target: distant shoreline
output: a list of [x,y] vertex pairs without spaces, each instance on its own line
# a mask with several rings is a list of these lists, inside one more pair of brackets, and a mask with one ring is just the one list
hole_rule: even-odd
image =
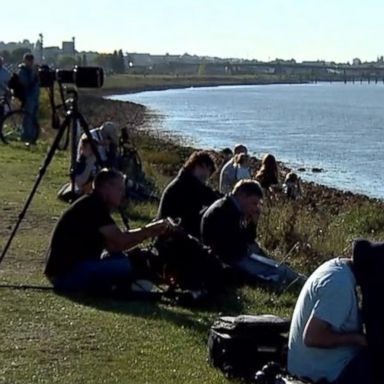
[[196,88],[207,87],[230,86],[264,85],[285,84],[307,84],[311,82],[299,79],[295,77],[290,77],[282,78],[275,76],[235,76],[227,77],[223,76],[211,77],[157,76],[145,76],[124,75],[104,78],[106,79],[103,88],[85,91],[94,95],[105,96],[128,94],[149,91],[158,91],[174,89]]

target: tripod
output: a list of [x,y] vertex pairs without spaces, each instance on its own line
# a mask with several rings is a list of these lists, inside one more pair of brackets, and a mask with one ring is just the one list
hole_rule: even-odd
[[[71,154],[70,177],[72,189],[72,193],[74,194],[75,182],[75,168],[77,156],[77,150],[78,140],[81,135],[81,130],[87,137],[94,155],[95,155],[97,164],[101,165],[103,164],[99,152],[90,132],[88,124],[78,109],[78,94],[77,90],[73,89],[66,92],[72,95],[72,98],[64,102],[63,104],[66,110],[66,115],[63,121],[58,128],[58,132],[45,158],[41,167],[38,172],[35,182],[22,210],[18,216],[18,219],[4,248],[0,256],[0,264],[5,256],[20,225],[25,216],[31,202],[46,171],[56,152],[65,133],[68,131],[71,139]],[[63,98],[62,84],[59,84],[62,98]]]

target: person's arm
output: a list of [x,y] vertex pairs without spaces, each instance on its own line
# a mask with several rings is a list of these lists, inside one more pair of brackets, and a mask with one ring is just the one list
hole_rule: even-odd
[[144,227],[123,232],[114,224],[104,226],[99,229],[105,240],[105,245],[108,252],[116,252],[130,249],[148,239],[165,233],[173,228],[172,223],[167,219],[163,220],[159,220],[149,224]]
[[350,345],[363,347],[367,345],[366,337],[362,334],[356,333],[339,333],[334,331],[329,323],[323,320],[319,319],[312,315],[306,325],[303,336],[304,343],[307,347],[322,348],[333,348]]

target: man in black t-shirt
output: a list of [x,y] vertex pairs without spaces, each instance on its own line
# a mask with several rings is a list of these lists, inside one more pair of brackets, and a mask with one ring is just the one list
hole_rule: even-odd
[[[120,172],[112,170],[103,170],[95,177],[93,192],[76,201],[60,218],[53,232],[48,251],[45,273],[56,289],[65,290],[108,292],[112,287],[128,288],[132,277],[132,266],[128,258],[122,255],[121,251],[129,249],[152,237],[168,233],[173,224],[167,219],[156,221],[142,228],[122,232],[115,223],[110,214],[111,210],[118,207],[125,193],[124,178]],[[102,257],[104,249],[110,253],[106,257]]]

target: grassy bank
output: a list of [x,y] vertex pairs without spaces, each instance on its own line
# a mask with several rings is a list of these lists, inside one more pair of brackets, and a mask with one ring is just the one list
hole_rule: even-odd
[[224,85],[250,85],[288,83],[301,83],[308,80],[292,75],[261,74],[253,75],[227,75],[205,76],[161,75],[115,75],[105,78],[105,83],[102,90],[102,94],[106,94],[125,92],[123,93],[136,92],[146,90],[161,90],[173,88],[179,88],[198,87]]
[[[290,317],[298,292],[289,292],[278,296],[259,287],[241,287],[221,296],[209,306],[190,309],[155,303],[82,298],[71,299],[55,295],[51,290],[2,288],[0,290],[0,383],[225,383],[226,379],[206,362],[206,338],[209,327],[218,314],[269,313]],[[288,262],[303,273],[309,273],[324,260],[334,256],[348,253],[351,239],[358,236],[380,239],[384,237],[384,212],[382,202],[306,183],[303,200],[291,202],[281,198],[266,205],[259,227],[259,241],[279,260],[296,244]],[[43,276],[44,256],[51,230],[66,205],[55,198],[60,185],[67,180],[69,157],[68,152],[58,152],[50,166],[10,249],[0,268],[0,283],[15,286],[21,284],[50,286]],[[134,104],[105,100],[84,94],[81,100],[82,111],[93,126],[108,118],[113,118],[122,124],[131,126],[131,138],[138,148],[148,174],[154,178],[160,189],[175,173],[192,149],[170,139],[155,130],[155,122],[147,119],[144,108]],[[31,188],[52,136],[52,131],[46,130],[46,141],[28,150],[22,146],[12,148],[1,145],[0,160],[3,167],[3,179],[0,190],[0,245],[3,246]],[[154,217],[157,207],[150,204],[130,206],[132,226],[140,225]]]

